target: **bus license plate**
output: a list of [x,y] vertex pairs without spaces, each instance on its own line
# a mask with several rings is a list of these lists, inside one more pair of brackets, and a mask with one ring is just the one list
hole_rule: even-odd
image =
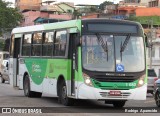
[[110,90],[109,95],[114,96],[121,96],[121,91],[111,91]]

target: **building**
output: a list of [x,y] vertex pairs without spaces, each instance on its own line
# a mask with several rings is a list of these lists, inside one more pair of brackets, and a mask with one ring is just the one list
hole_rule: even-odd
[[136,16],[160,16],[160,8],[154,7],[148,7],[146,8],[137,8],[135,11]]
[[158,0],[149,0],[149,7],[160,7],[160,1]]
[[33,25],[35,24],[35,20],[37,21],[36,19],[39,18],[38,21],[43,19],[43,23],[48,23],[52,22],[65,20],[69,20],[73,18],[73,14],[75,9],[74,7],[74,3],[66,2],[55,3],[55,1],[50,1],[42,2],[42,0],[16,0],[16,5],[20,10],[21,11],[24,18],[23,23],[22,21],[21,26],[28,26]]
[[15,0],[15,7],[17,7],[20,11],[27,10],[40,10],[40,8],[42,0]]
[[47,12],[33,11],[29,11],[21,13],[23,14],[24,19],[21,25],[22,26],[29,26],[34,25],[34,20],[38,18],[38,17],[47,18],[49,17],[49,14]]
[[147,5],[150,0],[124,0],[124,3],[147,3]]
[[[70,14],[52,14],[48,12],[36,11],[26,11],[28,12],[24,12],[22,13],[24,17],[24,21],[22,22],[21,26],[30,26],[35,24],[35,20],[38,18],[40,18],[44,20],[48,20],[52,19],[57,20],[68,20],[72,19],[72,15]],[[47,22],[45,23],[49,23],[51,22]]]
[[160,16],[160,8],[154,7],[138,7],[128,6],[124,6],[122,7],[118,7],[118,9],[114,11],[115,13],[115,15],[120,15],[128,17],[133,16]]
[[70,14],[68,13],[72,14],[74,12],[75,8],[74,7],[74,3],[70,3],[66,2],[68,3],[64,2],[59,2],[61,3],[51,4],[44,4],[46,5],[42,4],[41,8],[40,6],[40,11],[44,11],[51,12],[55,14],[58,13],[56,14],[67,13]]

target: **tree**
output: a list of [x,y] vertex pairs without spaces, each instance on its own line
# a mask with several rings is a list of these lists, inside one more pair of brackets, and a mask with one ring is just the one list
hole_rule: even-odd
[[160,25],[160,17],[158,16],[137,16],[139,17],[135,16],[131,16],[127,19],[129,20],[139,22],[142,24],[146,24],[146,25],[151,23],[151,21],[153,21],[153,25]]
[[22,14],[21,15],[18,11],[18,9],[10,7],[8,6],[12,3],[1,1],[3,0],[0,0],[0,37],[4,32],[9,31],[13,30],[11,29],[17,26],[19,24],[23,17]]
[[103,11],[104,10],[105,10],[106,5],[113,5],[113,2],[107,1],[105,1],[99,5],[99,9]]
[[2,39],[0,39],[0,51],[3,51],[5,45],[5,41]]
[[10,38],[7,38],[4,43],[3,50],[4,51],[9,51],[10,42]]

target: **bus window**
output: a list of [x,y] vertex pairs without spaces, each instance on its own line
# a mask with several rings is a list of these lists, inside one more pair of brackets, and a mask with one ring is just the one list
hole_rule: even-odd
[[23,38],[22,51],[22,56],[30,56],[31,42],[32,34],[25,34]]
[[55,47],[54,52],[54,56],[65,56],[66,47],[67,41],[67,31],[57,31],[56,34],[56,39],[54,43],[54,49]]
[[41,56],[42,46],[42,33],[34,33],[33,37],[32,46],[32,56]]
[[46,32],[44,35],[43,41],[43,45],[42,48],[43,46],[42,51],[42,55],[45,56],[52,56],[52,52],[50,51],[53,51],[53,40],[54,32]]

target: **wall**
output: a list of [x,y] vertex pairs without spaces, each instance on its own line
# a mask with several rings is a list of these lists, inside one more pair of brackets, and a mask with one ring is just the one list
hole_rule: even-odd
[[150,8],[138,8],[135,10],[136,16],[160,16],[160,8],[152,7],[148,7]]
[[94,18],[98,18],[98,14],[96,13],[94,14],[89,14],[85,16],[80,17],[83,19]]
[[24,12],[23,15],[25,20],[24,21],[22,24],[22,26],[27,26],[34,25],[34,22],[33,22],[36,18],[40,17],[44,18],[48,18],[49,16],[49,14],[45,12],[35,11],[27,11],[29,12]]
[[42,0],[17,0],[16,4],[15,2],[16,5],[21,11],[26,9],[39,10],[40,8],[40,7]]
[[[68,10],[70,10],[72,14],[74,11],[74,7],[72,7],[68,5],[65,4],[65,3],[61,3],[56,5],[59,6],[58,9],[59,11],[63,12],[65,12],[63,11],[68,12]],[[62,11],[62,9],[63,9],[63,10]]]
[[68,20],[72,19],[72,15],[66,14],[60,14],[62,15],[54,14],[49,14],[49,18],[57,19],[61,19]]

